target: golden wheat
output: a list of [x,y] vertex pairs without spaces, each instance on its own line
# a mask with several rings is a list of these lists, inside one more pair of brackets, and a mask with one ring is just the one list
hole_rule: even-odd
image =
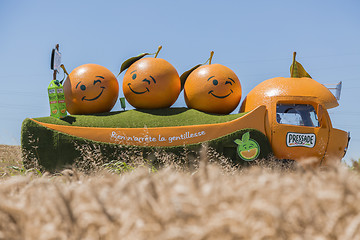
[[93,174],[85,174],[73,169],[65,170],[58,174],[45,174],[39,177],[29,173],[23,176],[4,177],[0,179],[0,239],[176,239],[360,239],[360,177],[358,172],[341,165],[331,167],[325,170],[304,170],[300,168],[292,171],[275,169],[271,167],[255,167],[238,170],[224,171],[224,166],[220,164],[211,164],[206,161],[207,157],[203,154],[200,166],[191,172],[172,167],[166,167],[154,173],[147,167],[142,165],[129,172],[118,175],[100,169]]

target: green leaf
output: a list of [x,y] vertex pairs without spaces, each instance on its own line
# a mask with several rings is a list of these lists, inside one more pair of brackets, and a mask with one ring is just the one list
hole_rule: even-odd
[[291,78],[300,78],[304,77],[311,78],[311,76],[309,75],[301,64],[295,60],[296,56],[296,52],[294,52],[293,55],[293,62],[291,66],[290,67],[290,72]]
[[239,145],[242,145],[243,142],[241,140],[237,139],[235,139],[234,142]]
[[248,142],[250,138],[250,133],[249,132],[245,132],[247,133],[243,134],[242,138],[242,142]]
[[310,76],[299,62],[295,61],[291,66],[290,69],[291,77],[294,78],[300,78],[304,77],[311,78],[311,76]]
[[185,85],[186,80],[191,73],[199,67],[203,65],[204,64],[199,64],[195,66],[189,70],[185,72],[180,76],[181,84],[181,91],[184,87],[184,83]]
[[133,63],[147,55],[150,55],[150,53],[143,53],[139,55],[128,59],[122,63],[120,70],[120,74],[119,72],[118,76],[125,70],[130,67]]

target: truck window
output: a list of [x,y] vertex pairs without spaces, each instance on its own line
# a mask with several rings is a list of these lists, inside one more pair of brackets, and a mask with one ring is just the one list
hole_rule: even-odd
[[308,104],[284,104],[278,103],[277,105],[277,109],[276,114],[277,122],[281,124],[286,124],[299,126],[318,127],[320,126],[316,112],[313,106]]

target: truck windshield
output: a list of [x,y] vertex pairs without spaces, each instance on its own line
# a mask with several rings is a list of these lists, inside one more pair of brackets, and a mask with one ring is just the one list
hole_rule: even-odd
[[318,127],[320,126],[316,112],[313,106],[308,104],[282,104],[278,103],[277,106],[277,112],[276,114],[277,122],[281,124],[287,124],[301,126]]

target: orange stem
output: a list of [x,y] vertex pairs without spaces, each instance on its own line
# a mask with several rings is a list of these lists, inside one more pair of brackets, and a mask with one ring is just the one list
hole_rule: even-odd
[[160,46],[159,46],[154,58],[155,58],[159,55],[158,54],[162,48],[161,44]]
[[209,61],[209,65],[211,65],[212,60],[214,53],[214,51],[211,51]]

